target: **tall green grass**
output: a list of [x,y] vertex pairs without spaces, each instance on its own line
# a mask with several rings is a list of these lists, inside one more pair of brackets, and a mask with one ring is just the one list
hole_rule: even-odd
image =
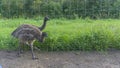
[[[94,50],[101,51],[110,49],[111,48],[120,49],[120,20],[114,19],[105,19],[101,20],[81,19],[70,20],[62,19],[53,19],[49,21],[48,20],[47,26],[44,31],[48,33],[48,37],[46,39],[44,43],[39,43],[37,40],[34,45],[41,49],[41,50],[50,51],[59,51],[64,50],[62,51],[79,50],[85,51]],[[20,25],[25,23],[34,25],[39,26],[41,25],[43,20],[26,19],[22,19],[23,18],[19,19],[1,19],[0,22],[0,49],[5,50],[7,49],[12,50],[17,49],[18,44],[18,40],[14,38],[11,36],[11,32],[15,29]]]

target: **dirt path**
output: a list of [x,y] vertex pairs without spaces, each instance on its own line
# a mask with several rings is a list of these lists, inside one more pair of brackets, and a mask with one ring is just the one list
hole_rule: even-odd
[[81,51],[73,52],[35,52],[37,57],[40,59],[37,60],[32,60],[31,57],[31,53],[29,52],[25,52],[21,57],[17,57],[16,54],[17,53],[12,51],[10,52],[4,51],[0,51],[0,66],[1,64],[3,68],[120,68],[120,51],[110,51],[105,53],[93,52],[79,52]]

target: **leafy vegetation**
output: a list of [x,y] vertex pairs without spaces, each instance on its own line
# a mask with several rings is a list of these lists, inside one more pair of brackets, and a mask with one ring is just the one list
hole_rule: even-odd
[[[47,24],[47,26],[45,30],[44,31],[48,33],[48,37],[47,37],[45,42],[43,43],[39,43],[37,40],[34,45],[41,49],[41,50],[50,51],[58,51],[65,50],[63,51],[76,50],[83,50],[81,51],[95,50],[99,51],[108,50],[110,48],[120,49],[120,24],[120,20],[114,19],[115,20],[110,19],[104,20],[93,20],[86,18],[85,20],[81,19],[70,20],[62,19],[56,19],[50,20]],[[0,24],[0,49],[5,49],[15,50],[18,45],[18,40],[12,37],[11,36],[11,32],[17,27],[21,24],[25,23],[32,24],[38,26],[40,26],[42,24],[42,20],[30,19],[25,19],[19,18],[21,19],[5,19],[7,20],[1,19]]]
[[30,18],[36,17],[43,16],[47,15],[52,17],[53,18],[59,18],[63,17],[68,18],[73,18],[71,19],[79,17],[79,18],[83,17],[81,18],[89,17],[94,19],[99,18],[119,18],[120,16],[120,0],[0,0],[0,13],[1,17],[10,18],[17,18],[21,17]]

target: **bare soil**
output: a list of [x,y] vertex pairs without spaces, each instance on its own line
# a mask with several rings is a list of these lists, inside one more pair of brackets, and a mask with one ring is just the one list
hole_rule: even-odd
[[13,51],[0,51],[0,64],[2,67],[3,68],[120,68],[120,51],[111,50],[113,51],[103,52],[83,52],[79,51],[63,52],[37,52],[37,51],[35,52],[36,56],[40,59],[36,60],[32,60],[31,57],[32,59],[31,54],[31,52],[23,52],[25,53],[20,56],[22,57],[18,57],[16,56],[17,52]]

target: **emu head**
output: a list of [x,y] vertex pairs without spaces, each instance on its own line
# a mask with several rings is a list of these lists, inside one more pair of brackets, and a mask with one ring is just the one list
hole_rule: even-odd
[[49,19],[49,17],[47,15],[44,19],[44,21],[48,21]]
[[47,37],[48,36],[46,32],[42,32],[42,34],[39,38],[39,42],[44,42],[46,36]]

